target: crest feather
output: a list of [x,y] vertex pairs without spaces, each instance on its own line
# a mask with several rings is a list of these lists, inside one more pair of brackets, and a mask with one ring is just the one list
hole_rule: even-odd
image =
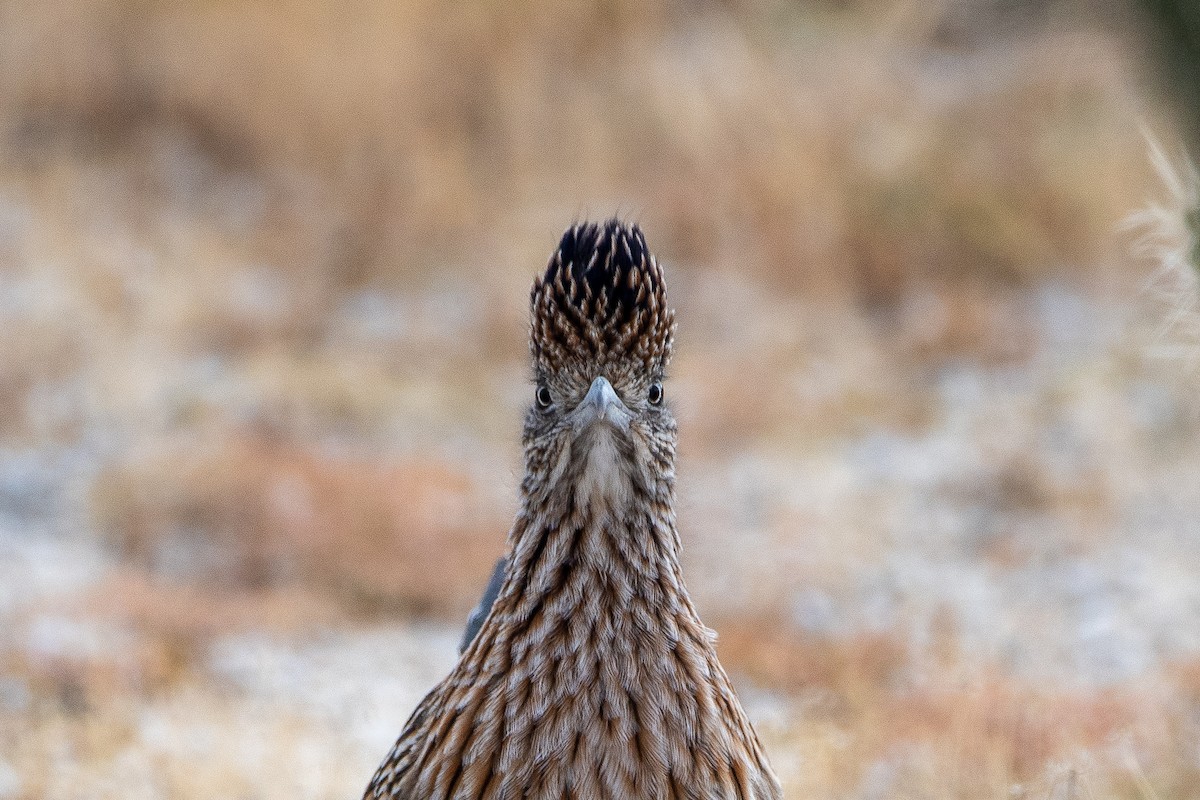
[[614,218],[602,223],[585,222],[571,227],[563,235],[543,275],[534,283],[531,293],[531,348],[537,369],[555,372],[576,361],[582,367],[599,367],[623,360],[632,360],[647,370],[661,370],[669,359],[674,327],[674,313],[667,307],[662,269],[648,248],[641,229]]

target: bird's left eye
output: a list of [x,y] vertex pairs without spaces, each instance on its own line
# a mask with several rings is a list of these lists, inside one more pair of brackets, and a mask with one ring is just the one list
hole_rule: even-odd
[[544,411],[550,407],[553,403],[553,398],[549,389],[544,384],[538,387],[536,394],[536,401],[539,408]]
[[655,383],[650,387],[647,398],[649,403],[654,406],[659,406],[663,402],[664,394],[662,385],[659,383]]

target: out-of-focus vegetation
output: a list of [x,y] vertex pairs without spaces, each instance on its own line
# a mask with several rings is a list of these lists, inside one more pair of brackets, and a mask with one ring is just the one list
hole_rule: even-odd
[[1200,7],[1190,0],[1142,0],[1138,7],[1143,10],[1150,29],[1150,45],[1165,83],[1173,95],[1175,109],[1186,128],[1186,134],[1190,140],[1193,156],[1200,152]]
[[[119,0],[0,2],[0,797],[330,797],[359,791],[421,693],[448,668],[460,624],[483,586],[515,508],[521,414],[529,398],[524,320],[528,283],[572,219],[617,213],[638,219],[666,266],[681,333],[669,392],[681,424],[680,513],[689,583],[793,797],[1195,798],[1200,779],[1200,617],[1196,279],[1180,269],[1195,184],[1161,179],[1143,129],[1171,143],[1173,113],[1154,98],[1155,23],[1142,6],[1081,0],[1039,4],[996,0],[696,3],[503,3]],[[1157,166],[1180,169],[1166,145]]]

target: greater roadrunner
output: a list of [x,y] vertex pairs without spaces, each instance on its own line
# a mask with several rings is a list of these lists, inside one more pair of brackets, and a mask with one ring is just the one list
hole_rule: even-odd
[[422,700],[366,790],[365,797],[411,800],[664,798],[695,800],[780,798],[782,793],[760,744],[715,654],[713,633],[702,624],[683,584],[673,501],[676,424],[664,400],[663,379],[672,346],[675,313],[667,307],[662,271],[638,228],[615,221],[580,225],[568,229],[531,294],[531,350],[537,389],[524,426],[525,471],[519,512],[508,539],[508,562],[497,567],[495,600],[449,676]]

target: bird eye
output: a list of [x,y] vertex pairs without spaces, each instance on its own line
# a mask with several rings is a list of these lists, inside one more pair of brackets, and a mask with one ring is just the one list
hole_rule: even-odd
[[659,383],[655,383],[650,387],[647,398],[649,403],[654,406],[659,406],[663,401],[664,395],[662,385]]
[[542,385],[538,387],[536,394],[536,402],[540,410],[547,410],[553,403],[553,398],[548,387]]

